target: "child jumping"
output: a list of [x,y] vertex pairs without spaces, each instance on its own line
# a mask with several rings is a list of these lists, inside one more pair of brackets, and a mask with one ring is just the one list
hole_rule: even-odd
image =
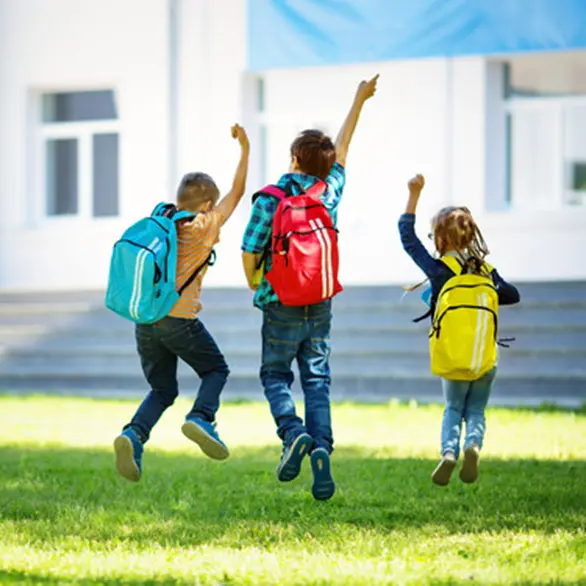
[[[184,291],[167,316],[152,325],[137,325],[135,332],[138,352],[144,375],[150,386],[151,390],[121,434],[114,441],[117,471],[125,478],[136,482],[141,478],[143,446],[148,440],[151,431],[166,409],[172,405],[178,395],[177,366],[179,358],[188,364],[202,379],[195,402],[182,427],[183,435],[198,444],[205,455],[221,461],[229,456],[228,448],[220,438],[215,428],[215,418],[220,402],[220,395],[229,375],[228,366],[215,341],[198,317],[201,307],[200,296],[205,267]],[[198,172],[185,175],[180,183],[177,194],[177,209],[197,214],[192,220],[180,222],[177,228],[177,258],[176,281],[178,288],[209,258],[213,247],[218,241],[221,227],[229,218],[244,194],[248,167],[249,143],[245,130],[237,124],[231,128],[232,137],[239,142],[241,153],[231,190],[218,204],[219,191],[213,179],[207,174]]]
[[[332,317],[332,298],[341,288],[337,280],[337,239],[335,227],[338,209],[345,183],[345,166],[348,149],[364,103],[375,94],[378,76],[359,85],[351,108],[335,142],[318,130],[305,130],[293,141],[290,152],[291,160],[289,172],[280,177],[276,185],[266,188],[257,194],[242,243],[244,271],[250,288],[255,291],[254,305],[263,311],[261,381],[284,448],[277,470],[277,480],[284,482],[293,480],[299,475],[303,458],[309,453],[313,475],[312,493],[315,499],[326,500],[333,496],[335,489],[330,467],[330,455],[333,450],[330,399],[330,332]],[[305,422],[297,415],[291,389],[294,376],[291,367],[294,360],[298,363],[305,402]],[[292,221],[306,222],[307,226],[292,231],[273,234],[273,220],[283,204],[288,206],[281,217],[283,224]],[[295,268],[296,254],[304,255],[308,248],[318,254],[307,266],[307,271]],[[291,302],[290,297],[297,294],[310,296],[315,289],[318,302],[306,303]],[[275,292],[276,273],[285,274],[288,269],[289,277],[279,281],[283,285],[281,298]],[[257,278],[258,267],[265,258],[267,262],[259,285]],[[305,286],[297,292],[298,284],[305,280]],[[313,214],[323,214],[319,219],[310,219]],[[315,278],[306,276],[316,270]],[[290,202],[308,200],[308,204]]]
[[[440,339],[446,341],[450,328],[460,328],[448,345],[448,351],[443,350],[432,356],[432,370],[436,373],[454,373],[452,378],[441,377],[445,404],[441,436],[441,461],[432,474],[434,484],[444,486],[448,484],[459,457],[462,422],[466,421],[466,431],[463,449],[464,460],[460,473],[461,481],[468,483],[475,482],[478,476],[479,456],[486,430],[485,411],[496,374],[496,338],[498,305],[518,304],[520,296],[516,288],[502,279],[496,270],[484,261],[489,252],[480,231],[468,209],[464,207],[447,207],[440,210],[432,220],[432,238],[440,258],[432,258],[415,233],[415,215],[420,195],[425,183],[423,175],[418,175],[408,182],[409,195],[406,211],[399,219],[399,232],[404,249],[428,278],[431,286],[430,313],[433,317],[433,325],[430,337],[432,351]],[[450,362],[454,356],[471,356],[472,377],[466,369],[457,370]],[[472,302],[449,305],[449,297],[458,287],[463,295],[473,295]],[[464,329],[473,335],[470,347],[459,348],[458,344],[468,344]],[[455,278],[462,279],[463,274],[468,283],[456,284]],[[487,370],[476,378],[473,374]],[[482,370],[483,356],[486,366]],[[491,295],[495,306],[491,307]]]

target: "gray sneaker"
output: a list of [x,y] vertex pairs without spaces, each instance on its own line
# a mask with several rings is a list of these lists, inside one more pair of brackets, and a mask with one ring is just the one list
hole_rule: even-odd
[[456,466],[457,461],[453,452],[446,452],[443,456],[441,461],[432,474],[432,481],[439,486],[445,486],[449,484],[452,473]]
[[480,449],[476,443],[472,443],[469,447],[464,450],[464,461],[460,473],[460,479],[466,483],[474,483],[478,477],[479,461]]

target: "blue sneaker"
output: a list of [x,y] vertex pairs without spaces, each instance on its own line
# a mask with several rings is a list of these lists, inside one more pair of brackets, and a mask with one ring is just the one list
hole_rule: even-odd
[[196,443],[207,456],[216,460],[223,460],[229,458],[229,451],[226,445],[223,443],[215,429],[215,424],[196,417],[192,417],[187,419],[182,427],[182,432],[187,438]]
[[131,481],[136,482],[140,481],[142,470],[141,461],[144,448],[136,433],[131,427],[121,432],[123,433],[114,439],[114,446],[116,457],[116,467],[121,476]]
[[284,482],[292,481],[299,475],[303,458],[309,451],[313,443],[312,437],[306,433],[302,433],[296,437],[292,443],[284,448],[280,463],[277,469],[277,477],[279,481]]
[[335,484],[331,474],[330,459],[329,454],[325,448],[318,448],[313,450],[310,456],[313,478],[312,495],[317,500],[329,500],[335,494]]

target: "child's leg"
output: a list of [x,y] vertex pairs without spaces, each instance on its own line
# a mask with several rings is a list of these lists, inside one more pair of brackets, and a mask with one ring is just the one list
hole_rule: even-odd
[[309,318],[307,332],[299,348],[297,356],[305,402],[305,418],[308,431],[314,441],[314,448],[323,448],[330,454],[333,450],[333,438],[331,422],[330,388],[331,380],[329,360],[330,355],[331,301],[326,301],[308,308]]
[[[312,327],[314,336],[303,341],[297,355],[302,387],[304,394],[306,424],[308,432],[313,438],[315,448],[322,447],[330,454],[333,450],[333,436],[331,422],[330,387],[331,380],[329,363],[330,345],[329,337],[330,323],[329,318],[328,321]],[[324,335],[318,337],[319,332]]]
[[177,370],[177,356],[165,347],[160,340],[161,328],[157,325],[137,325],[135,332],[137,347],[144,375],[151,387],[150,392],[139,407],[131,421],[125,428],[132,427],[143,444],[149,439],[151,431],[166,409],[173,404],[178,394],[178,386],[176,374]]
[[441,453],[443,457],[447,452],[451,452],[457,460],[459,455],[460,447],[460,440],[462,424],[467,395],[471,383],[467,381],[455,381],[442,379],[442,386],[445,403],[445,407],[443,417],[441,439]]
[[468,382],[444,380],[443,378],[442,383],[446,406],[444,410],[442,426],[441,443],[441,449],[442,459],[432,474],[432,480],[436,485],[444,486],[448,484],[456,464],[457,459],[459,455],[461,429],[466,396],[469,384]]
[[485,412],[492,386],[496,373],[496,367],[480,379],[471,383],[471,386],[465,406],[466,438],[464,446],[464,461],[460,473],[460,477],[463,482],[472,483],[476,481],[478,477],[479,457],[480,450],[482,446],[486,427],[485,416]]
[[311,454],[312,471],[314,480],[312,490],[315,499],[326,500],[332,497],[335,491],[335,484],[331,474],[330,455],[333,450],[333,438],[331,422],[331,410],[329,389],[331,381],[329,361],[330,350],[331,304],[329,301],[309,307],[310,316],[309,325],[306,337],[301,344],[297,356],[305,402],[305,418],[308,431],[313,439],[313,450]]
[[225,359],[214,339],[199,319],[192,320],[172,318],[177,322],[173,330],[164,337],[163,342],[196,372],[201,379],[199,390],[193,406],[186,418],[196,417],[213,423],[220,404],[220,395],[228,379],[229,369]]
[[201,381],[197,396],[192,408],[187,415],[182,430],[187,437],[198,444],[204,453],[212,458],[220,460],[227,458],[230,452],[219,436],[215,428],[215,417],[220,405],[220,395],[226,383],[229,374],[229,370],[224,357],[213,338],[199,319],[192,320],[175,318],[168,318],[171,324],[170,328],[163,339],[166,346],[190,366],[200,377]]
[[277,433],[284,446],[283,455],[277,471],[279,480],[286,481],[294,479],[299,473],[302,459],[306,454],[312,442],[301,419],[297,416],[291,388],[294,376],[290,366],[297,354],[304,325],[303,308],[285,306],[274,304],[264,310],[262,332],[262,362],[260,374],[262,385],[277,427]]
[[471,383],[465,407],[464,416],[466,423],[466,437],[464,445],[464,451],[475,443],[480,450],[482,448],[486,427],[485,411],[491,393],[492,387],[496,374],[496,367],[479,379]]
[[114,444],[116,455],[116,467],[121,475],[131,481],[137,481],[141,478],[143,445],[149,438],[151,430],[160,418],[162,414],[174,401],[178,393],[176,374],[177,364],[177,357],[160,343],[160,326],[140,326],[136,326],[136,335],[137,347],[145,377],[151,386],[151,390],[138,409],[129,424],[125,426],[124,431],[115,439]]

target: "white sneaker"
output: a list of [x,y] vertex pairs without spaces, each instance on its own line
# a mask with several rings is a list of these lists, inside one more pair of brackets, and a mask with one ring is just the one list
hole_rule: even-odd
[[453,452],[446,452],[443,456],[441,461],[432,474],[432,481],[439,486],[445,486],[449,484],[452,473],[456,466],[457,461]]
[[477,480],[478,476],[479,460],[480,450],[477,444],[474,443],[464,450],[464,461],[460,473],[460,479],[466,483],[473,483]]

